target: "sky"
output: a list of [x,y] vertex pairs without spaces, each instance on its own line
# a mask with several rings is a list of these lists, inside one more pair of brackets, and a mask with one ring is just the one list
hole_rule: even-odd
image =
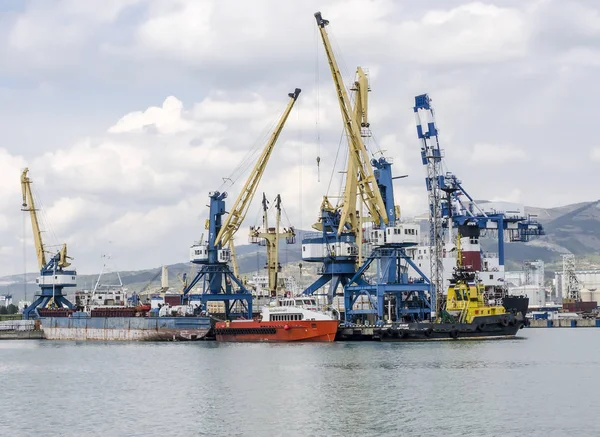
[[243,2],[231,0],[2,0],[0,10],[0,276],[37,269],[29,218],[21,209],[20,171],[28,166],[43,218],[44,240],[50,249],[65,241],[79,273],[95,273],[101,269],[103,255],[111,255],[117,269],[132,270],[188,261],[189,246],[201,237],[207,216],[208,192],[226,190],[231,205],[288,100],[287,94],[297,87],[303,90],[276,146],[254,202],[235,241],[247,243],[247,227],[259,223],[259,199],[264,191],[270,200],[281,193],[286,223],[306,230],[316,220],[322,195],[338,196],[346,149],[335,91],[313,15],[319,9],[330,24],[327,28],[347,86],[352,82],[357,65],[367,69],[370,78],[369,115],[373,136],[366,141],[370,152],[380,152],[394,161],[394,173],[409,176],[395,181],[396,198],[406,219],[426,211],[427,199],[413,112],[414,96],[427,92],[432,99],[447,169],[455,173],[474,198],[518,202],[542,208],[598,199],[593,178],[600,163],[600,143],[593,134],[600,64],[600,4],[592,0],[403,1],[383,0],[298,1],[258,0]]

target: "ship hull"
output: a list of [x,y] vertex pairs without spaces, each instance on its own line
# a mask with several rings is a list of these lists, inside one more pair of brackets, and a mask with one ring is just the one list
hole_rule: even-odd
[[86,341],[90,340],[105,341],[195,341],[205,339],[211,328],[211,320],[207,317],[48,317],[40,319],[44,338],[51,340],[79,340]]
[[339,322],[336,320],[328,320],[310,321],[271,322],[244,321],[218,322],[215,326],[215,336],[217,341],[226,342],[330,342],[334,341],[336,335]]
[[432,341],[455,340],[484,340],[514,338],[518,331],[525,326],[526,322],[521,315],[505,314],[507,315],[477,317],[470,323],[416,323],[394,324],[373,331],[373,340],[387,341]]
[[529,298],[525,296],[505,296],[502,301],[502,303],[507,312],[513,312],[520,313],[524,319],[528,311]]

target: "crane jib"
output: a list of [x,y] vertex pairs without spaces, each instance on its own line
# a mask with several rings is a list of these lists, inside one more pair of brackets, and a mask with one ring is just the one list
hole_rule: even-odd
[[250,204],[254,196],[274,147],[292,109],[298,97],[301,92],[301,88],[296,88],[293,92],[288,94],[290,99],[277,125],[242,189],[236,200],[230,213],[225,220],[219,231],[215,240],[215,247],[220,243],[223,247],[230,242],[242,223],[247,213]]

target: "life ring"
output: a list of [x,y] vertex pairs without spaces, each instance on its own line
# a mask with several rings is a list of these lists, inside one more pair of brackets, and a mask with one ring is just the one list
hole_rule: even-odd
[[458,330],[456,329],[452,329],[449,333],[450,337],[454,339],[458,338],[459,334]]

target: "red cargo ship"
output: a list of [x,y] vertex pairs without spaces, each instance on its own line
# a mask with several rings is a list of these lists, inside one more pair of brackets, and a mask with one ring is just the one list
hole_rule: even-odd
[[241,342],[290,342],[295,341],[332,342],[335,338],[339,322],[335,312],[318,310],[315,298],[298,298],[281,299],[279,305],[263,307],[259,320],[241,320],[217,322],[215,326],[216,341]]

